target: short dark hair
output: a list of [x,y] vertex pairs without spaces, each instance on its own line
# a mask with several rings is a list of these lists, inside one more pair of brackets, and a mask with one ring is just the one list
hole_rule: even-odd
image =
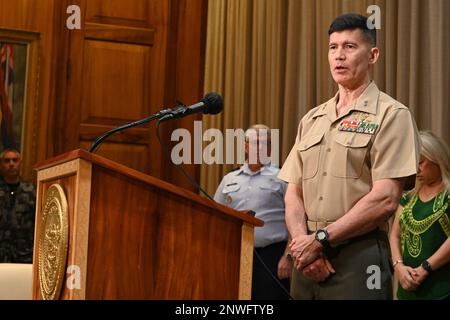
[[331,24],[328,33],[330,35],[335,32],[341,32],[339,31],[349,30],[360,29],[362,32],[365,39],[374,47],[376,46],[376,28],[368,29],[367,22],[368,18],[359,14],[353,13],[348,13],[350,14],[345,14],[337,17]]

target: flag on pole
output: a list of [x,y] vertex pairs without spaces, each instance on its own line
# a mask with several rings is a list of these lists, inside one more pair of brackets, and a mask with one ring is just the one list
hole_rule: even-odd
[[15,146],[13,131],[12,107],[14,76],[13,78],[14,64],[14,48],[12,44],[0,44],[0,114],[0,130],[2,143],[4,148],[14,148]]

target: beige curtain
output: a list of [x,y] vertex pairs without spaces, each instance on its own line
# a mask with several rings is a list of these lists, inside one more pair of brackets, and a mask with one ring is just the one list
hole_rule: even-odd
[[[449,116],[449,50],[450,26],[447,18],[450,14],[450,1],[444,0],[209,0],[205,76],[205,92],[216,91],[223,95],[225,103],[224,111],[220,116],[204,117],[203,129],[214,128],[222,130],[233,128],[247,128],[250,124],[263,123],[280,130],[280,161],[283,162],[293,144],[299,120],[308,110],[329,99],[338,90],[330,75],[327,59],[328,43],[328,28],[332,20],[341,13],[354,12],[366,15],[368,6],[374,4],[381,8],[381,28],[378,32],[378,46],[381,50],[381,56],[373,72],[373,77],[379,88],[409,107],[415,116],[419,129],[430,130],[443,137],[450,143]],[[223,175],[234,166],[213,164],[201,166],[201,184],[212,195]]]

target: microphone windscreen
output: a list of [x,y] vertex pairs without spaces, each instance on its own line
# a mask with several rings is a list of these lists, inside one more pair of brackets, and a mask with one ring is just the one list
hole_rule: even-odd
[[205,105],[203,112],[205,114],[215,114],[220,113],[223,109],[223,100],[222,96],[217,93],[213,92],[211,92],[206,94],[204,98],[201,100]]

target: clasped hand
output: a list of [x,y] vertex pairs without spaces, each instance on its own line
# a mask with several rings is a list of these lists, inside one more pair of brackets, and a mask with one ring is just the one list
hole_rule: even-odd
[[300,273],[301,271],[305,277],[316,282],[321,282],[327,279],[331,274],[335,273],[335,271],[328,259],[322,256],[322,245],[317,241],[315,241],[314,235],[302,235],[294,238],[289,245],[294,261],[294,265]]
[[414,268],[400,264],[395,268],[395,270],[400,284],[404,290],[409,291],[415,291],[425,279],[428,275],[427,271],[426,271],[421,267]]

